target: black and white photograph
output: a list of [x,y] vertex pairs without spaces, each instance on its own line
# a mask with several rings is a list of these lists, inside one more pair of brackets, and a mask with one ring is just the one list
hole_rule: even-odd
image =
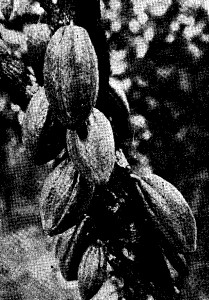
[[0,0],[0,300],[209,300],[209,101],[209,0]]

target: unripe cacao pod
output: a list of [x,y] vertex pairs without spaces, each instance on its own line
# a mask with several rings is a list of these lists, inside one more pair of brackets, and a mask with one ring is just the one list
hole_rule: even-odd
[[193,252],[196,248],[196,238],[197,240],[196,223],[193,214],[188,204],[182,195],[173,185],[162,178],[150,172],[149,173],[143,174],[139,176],[132,174],[131,177],[137,179],[139,183],[143,196],[144,194],[145,205],[151,222],[158,230],[162,235],[170,246],[172,250],[172,248],[176,250],[180,253],[189,252]]
[[81,174],[86,177],[86,179],[94,182],[98,184],[102,183],[106,183],[108,181],[114,167],[115,159],[115,147],[114,138],[112,130],[110,123],[106,118],[100,111],[94,108],[88,119],[87,124],[87,137],[82,139],[80,138],[76,131],[67,130],[67,146],[69,155],[72,159],[75,165]]
[[95,239],[95,234],[92,221],[90,217],[89,216],[85,216],[81,222],[75,227],[74,231],[71,236],[68,240],[68,242],[63,245],[66,248],[61,251],[59,251],[58,257],[59,261],[59,265],[62,276],[68,281],[77,280],[77,278],[78,268],[81,260],[84,253],[88,247]]
[[44,65],[44,84],[47,97],[52,106],[56,109],[58,117],[62,123],[70,129],[74,129],[87,119],[92,109],[96,102],[98,91],[98,85],[99,81],[98,72],[98,64],[97,57],[89,36],[87,32],[84,28],[72,25],[60,27],[52,37],[47,47]]
[[42,223],[43,228],[48,234],[52,236],[63,232],[73,226],[78,222],[81,221],[84,215],[88,209],[92,196],[93,196],[94,186],[88,182],[76,171],[73,162],[66,159],[58,165],[47,177],[43,186],[39,199]]
[[89,300],[95,295],[96,295],[99,290],[107,279],[107,260],[105,256],[105,254],[102,247],[100,246],[94,245],[90,245],[84,254],[80,263],[78,271],[78,285],[80,294],[82,299],[85,300]]
[[27,108],[25,116],[23,122],[23,142],[25,146],[29,151],[33,158],[36,164],[43,164],[55,158],[61,151],[65,146],[65,130],[62,126],[60,122],[54,117],[52,111],[49,106],[49,103],[46,97],[45,92],[43,87],[40,87],[38,91],[34,95],[31,100]]

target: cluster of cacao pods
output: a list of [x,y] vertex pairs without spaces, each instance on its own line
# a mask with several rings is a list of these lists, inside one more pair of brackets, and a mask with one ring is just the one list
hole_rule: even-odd
[[[34,154],[33,159],[38,164],[53,160],[53,169],[45,181],[39,198],[42,223],[44,231],[51,236],[58,235],[54,253],[58,259],[61,273],[67,281],[77,280],[82,299],[90,299],[97,293],[109,276],[114,276],[123,280],[123,288],[119,290],[126,299],[140,299],[148,295],[161,299],[165,295],[172,296],[181,289],[181,277],[187,273],[187,253],[193,252],[196,247],[196,225],[191,209],[179,191],[171,184],[153,173],[134,174],[122,150],[115,141],[117,134],[117,112],[112,116],[105,116],[97,107],[99,77],[97,56],[90,38],[85,29],[72,24],[59,28],[52,37],[47,48],[44,64],[44,84],[30,101],[23,123],[23,142]],[[118,92],[113,83],[109,85],[112,102],[119,102],[118,113],[127,116],[130,112],[125,96]]]

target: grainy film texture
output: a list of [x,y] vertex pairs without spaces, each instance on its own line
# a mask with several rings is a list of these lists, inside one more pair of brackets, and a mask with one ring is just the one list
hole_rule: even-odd
[[204,0],[9,0],[0,0],[0,300],[100,300],[104,299],[117,300],[209,300],[209,261],[208,240],[209,220],[208,189],[209,174],[208,163],[209,130],[208,123],[209,72],[209,2]]

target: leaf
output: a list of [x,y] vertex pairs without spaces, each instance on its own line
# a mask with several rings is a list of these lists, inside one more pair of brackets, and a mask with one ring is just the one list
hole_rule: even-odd
[[107,262],[103,248],[100,246],[94,245],[90,245],[84,254],[78,269],[78,285],[81,296],[83,300],[90,300],[99,290],[107,279]]
[[39,199],[40,207],[40,211],[42,222],[43,229],[50,235],[55,235],[63,232],[73,226],[78,222],[81,221],[85,213],[88,209],[94,190],[94,186],[89,184],[75,169],[73,163],[67,159],[66,159],[58,165],[49,175],[45,181]]
[[173,185],[157,175],[150,173],[139,176],[131,173],[131,177],[137,180],[139,184],[138,188],[141,189],[141,194],[147,211],[148,217],[155,228],[157,228],[172,247],[180,253],[196,251],[196,244],[197,234],[196,223],[190,207],[182,195]]

